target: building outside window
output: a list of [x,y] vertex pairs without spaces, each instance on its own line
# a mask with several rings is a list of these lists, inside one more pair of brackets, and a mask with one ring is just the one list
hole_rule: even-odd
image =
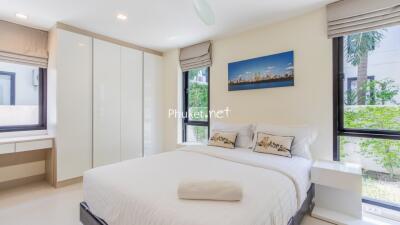
[[46,70],[38,67],[4,62],[0,62],[0,131],[4,132],[11,131],[46,129],[46,112],[45,107],[46,103],[45,92],[45,88]]
[[334,159],[342,161],[360,163],[363,168],[363,190],[364,202],[378,205],[393,209],[400,210],[400,82],[400,26],[396,26],[362,33],[354,34],[334,39],[334,74],[335,78],[334,87],[335,94],[334,99],[334,124],[335,128],[334,135]]
[[15,105],[15,73],[9,72],[0,71],[0,105]]
[[[344,85],[345,89],[346,87],[345,94],[345,98],[344,100],[346,105],[353,105],[357,104],[357,80],[358,80],[357,76],[353,76],[355,77],[347,77],[347,79],[343,82],[347,82]],[[374,99],[375,95],[375,88],[370,88],[367,92],[366,94],[369,98]],[[368,80],[367,81],[369,85],[371,83],[369,82],[374,82],[375,78],[374,76],[368,76]]]
[[183,90],[184,96],[183,102],[184,106],[183,106],[185,118],[183,120],[183,127],[182,132],[183,142],[198,143],[206,143],[208,139],[209,135],[209,68],[207,67],[205,68],[193,69],[183,73],[184,78],[183,81]]

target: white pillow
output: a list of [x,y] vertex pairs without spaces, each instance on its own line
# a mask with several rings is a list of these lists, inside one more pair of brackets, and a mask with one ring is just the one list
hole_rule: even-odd
[[234,149],[235,147],[237,137],[238,133],[236,132],[217,131],[214,131],[212,135],[209,140],[208,145],[213,146],[221,147],[225,148],[229,148]]
[[[313,159],[310,150],[310,145],[315,141],[317,134],[315,130],[311,127],[306,125],[302,126],[285,126],[281,125],[263,124],[257,124],[255,134],[258,132],[265,132],[273,135],[288,136],[294,136],[295,138],[292,147],[292,152],[291,150],[292,155],[299,156],[308,159]],[[256,143],[255,139],[253,141],[253,147]]]
[[212,122],[211,125],[211,132],[219,131],[232,132],[237,132],[238,134],[235,146],[241,148],[251,148],[252,146],[253,134],[253,125],[251,124],[236,124],[230,123],[216,122]]
[[258,132],[257,135],[256,140],[257,138],[256,145],[253,151],[260,153],[271,154],[283,156],[292,158],[291,150],[295,136],[282,136],[272,135],[262,132]]

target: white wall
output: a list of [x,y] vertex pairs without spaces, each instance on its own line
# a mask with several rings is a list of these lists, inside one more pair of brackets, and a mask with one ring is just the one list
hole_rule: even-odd
[[[210,105],[212,110],[223,109],[228,106],[232,110],[231,115],[226,121],[237,122],[265,122],[279,124],[310,124],[318,129],[319,135],[312,149],[315,158],[332,160],[332,41],[327,38],[326,29],[326,12],[323,8],[311,13],[279,23],[239,34],[232,37],[213,41],[213,64],[210,75]],[[294,50],[295,57],[294,61],[295,87],[289,87],[228,92],[228,81],[227,66],[230,62],[268,55],[290,50]],[[166,151],[176,147],[178,133],[177,120],[172,118],[168,119],[168,108],[178,108],[179,104],[178,87],[178,81],[180,74],[178,62],[179,51],[175,49],[164,54],[164,71],[165,75],[164,88],[164,128]]]

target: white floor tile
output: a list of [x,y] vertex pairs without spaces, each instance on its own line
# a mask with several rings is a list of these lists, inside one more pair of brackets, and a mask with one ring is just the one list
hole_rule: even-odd
[[79,204],[82,200],[82,185],[80,184],[72,185],[67,187],[56,189],[43,182],[44,183],[37,183],[14,189],[0,192],[0,224],[9,225],[82,225],[79,221]]

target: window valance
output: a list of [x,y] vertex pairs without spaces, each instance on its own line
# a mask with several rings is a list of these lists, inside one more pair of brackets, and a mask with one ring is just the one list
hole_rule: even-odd
[[183,72],[187,71],[191,69],[199,68],[204,67],[208,67],[212,65],[211,43],[212,42],[209,41],[205,42],[194,45],[180,49],[180,62],[181,68]]
[[25,64],[38,66],[43,68],[47,68],[48,52],[47,46],[48,36],[48,32],[12,23],[5,21],[0,20],[0,60],[9,62]]
[[342,0],[328,5],[327,8],[328,30],[328,37],[332,38],[345,35],[373,30],[390,26],[400,24],[400,0]]

